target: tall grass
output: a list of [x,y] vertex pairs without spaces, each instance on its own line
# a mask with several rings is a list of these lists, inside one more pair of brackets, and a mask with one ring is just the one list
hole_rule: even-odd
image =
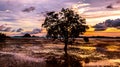
[[22,59],[21,60],[14,57],[14,55],[6,54],[0,54],[0,67],[46,67],[45,64],[46,63],[43,63],[31,61],[26,60]]

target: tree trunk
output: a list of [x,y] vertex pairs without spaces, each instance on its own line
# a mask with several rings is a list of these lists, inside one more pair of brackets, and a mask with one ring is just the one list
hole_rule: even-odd
[[66,38],[64,41],[65,45],[64,48],[65,56],[64,54],[65,59],[65,63],[64,67],[68,67],[69,64],[68,59],[67,47],[68,43],[68,39]]
[[68,55],[67,51],[68,39],[65,39],[65,43],[64,50],[66,57]]

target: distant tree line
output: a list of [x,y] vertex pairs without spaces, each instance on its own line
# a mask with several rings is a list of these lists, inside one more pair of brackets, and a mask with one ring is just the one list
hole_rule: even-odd
[[39,36],[32,35],[28,33],[25,34],[21,37],[29,37],[27,38],[32,37],[37,37]]

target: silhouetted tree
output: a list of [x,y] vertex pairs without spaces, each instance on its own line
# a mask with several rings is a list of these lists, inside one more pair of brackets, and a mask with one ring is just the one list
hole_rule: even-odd
[[31,35],[27,33],[22,36],[24,37],[31,37]]
[[47,33],[47,37],[53,38],[56,39],[60,39],[60,37],[63,41],[65,45],[64,48],[65,54],[67,57],[68,52],[67,54],[67,46],[69,41],[72,40],[74,41],[75,38],[79,36],[79,35],[84,33],[88,27],[89,26],[85,25],[86,23],[85,19],[80,16],[72,10],[68,8],[66,9],[63,8],[60,12],[56,12],[52,11],[53,12],[48,12],[44,22],[42,25],[45,29],[46,27]]

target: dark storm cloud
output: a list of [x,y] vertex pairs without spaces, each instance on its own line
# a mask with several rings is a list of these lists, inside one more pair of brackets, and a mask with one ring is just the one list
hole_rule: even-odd
[[104,22],[102,23],[104,23],[106,27],[116,27],[120,26],[120,19],[117,19],[113,20],[109,19]]
[[120,19],[119,18],[114,20],[110,19],[109,19],[103,22],[104,23],[99,23],[94,26],[95,30],[95,31],[99,31],[107,29],[109,27],[114,27],[119,29],[120,27]]
[[94,32],[95,31],[103,31],[107,29],[105,28],[95,28]]
[[26,8],[21,11],[25,12],[31,12],[35,10],[35,7],[28,7],[30,8]]
[[96,29],[93,31],[103,31],[107,29],[104,23],[100,23],[96,24],[95,26],[92,26]]

